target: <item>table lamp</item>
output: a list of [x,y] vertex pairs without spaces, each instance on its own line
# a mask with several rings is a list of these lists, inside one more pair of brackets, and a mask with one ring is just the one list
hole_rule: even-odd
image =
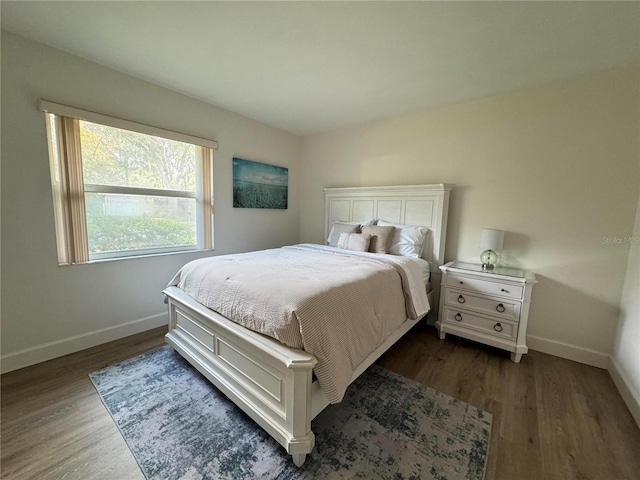
[[489,270],[493,269],[497,261],[498,256],[496,252],[502,249],[505,232],[503,230],[489,229],[481,229],[480,243],[479,246],[484,250],[480,256],[483,270]]

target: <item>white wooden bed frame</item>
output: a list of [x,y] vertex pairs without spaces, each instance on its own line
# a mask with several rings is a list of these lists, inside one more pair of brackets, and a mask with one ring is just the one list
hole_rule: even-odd
[[[165,291],[169,310],[169,331],[165,337],[168,343],[287,450],[297,466],[301,466],[314,447],[315,437],[311,429],[311,420],[330,404],[317,383],[313,381],[312,371],[317,359],[303,351],[290,348],[275,340],[242,327],[194,300],[177,287],[168,287]],[[423,257],[429,261],[432,274],[431,286],[441,283],[432,277],[440,274],[438,266],[444,263],[444,252],[449,196],[452,184],[378,187],[325,188],[325,240],[333,221],[362,221],[374,218],[397,224],[424,225],[431,229]],[[408,319],[355,370],[352,382],[418,322]],[[429,299],[433,307],[439,302],[432,294]]]

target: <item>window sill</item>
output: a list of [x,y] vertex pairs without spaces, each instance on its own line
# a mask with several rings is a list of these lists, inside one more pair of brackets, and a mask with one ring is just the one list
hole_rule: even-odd
[[184,250],[169,252],[160,252],[127,256],[97,259],[96,259],[81,263],[59,263],[58,266],[61,267],[75,266],[92,265],[118,261],[136,260],[150,258],[166,256],[180,255],[214,251],[214,247],[210,249],[198,249]]

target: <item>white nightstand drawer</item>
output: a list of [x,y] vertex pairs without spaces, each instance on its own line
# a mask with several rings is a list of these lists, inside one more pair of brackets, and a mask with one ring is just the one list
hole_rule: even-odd
[[453,324],[485,333],[493,336],[515,340],[517,335],[518,325],[506,320],[491,319],[472,314],[462,309],[458,310],[451,307],[447,306],[444,313],[444,322]]
[[520,313],[520,302],[494,298],[477,296],[463,290],[451,289],[446,289],[446,303],[454,308],[463,308],[494,316],[497,316],[518,322]]
[[468,277],[460,275],[451,274],[447,276],[446,286],[473,291],[480,293],[501,296],[521,300],[524,289],[523,286],[504,283],[483,279]]

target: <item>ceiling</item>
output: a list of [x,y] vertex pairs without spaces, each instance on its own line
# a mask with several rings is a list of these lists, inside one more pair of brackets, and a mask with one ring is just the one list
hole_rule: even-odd
[[201,2],[179,1],[149,2],[115,2],[1,1],[2,28],[234,112],[301,135],[368,123],[412,112],[485,97],[640,60],[640,2]]

